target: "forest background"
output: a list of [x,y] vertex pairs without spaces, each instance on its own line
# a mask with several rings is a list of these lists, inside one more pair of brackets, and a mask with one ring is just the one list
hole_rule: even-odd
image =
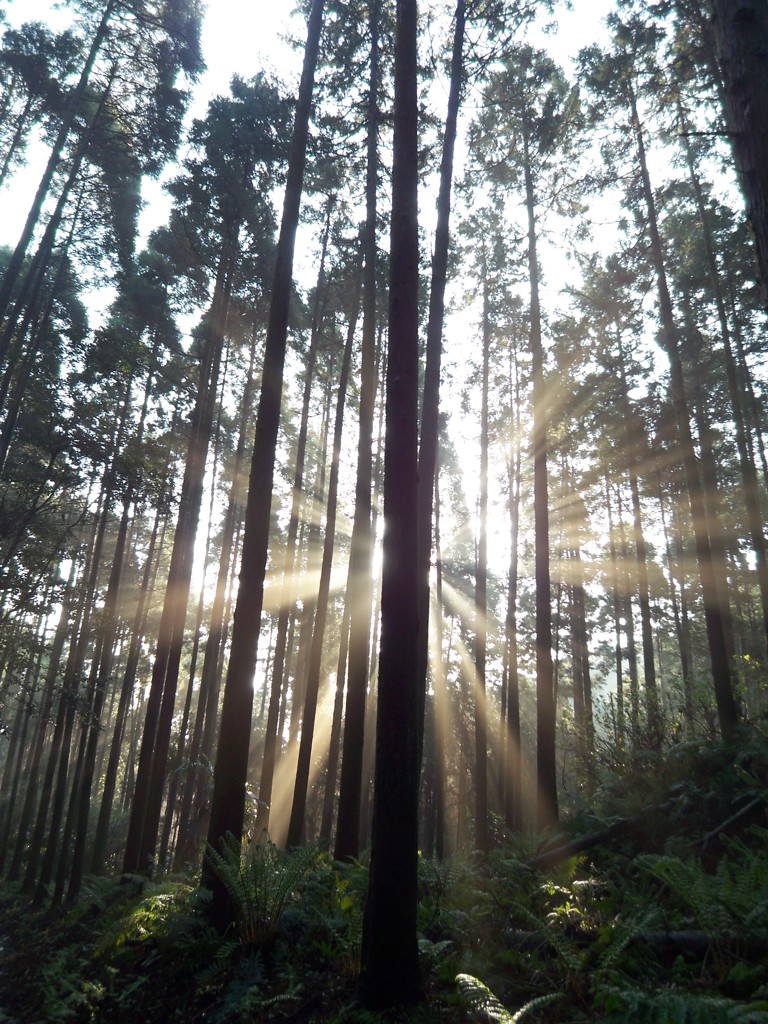
[[[190,2],[80,2],[48,26],[4,5],[0,179],[9,215],[3,225],[0,536],[3,759],[0,857],[11,881],[55,903],[76,898],[86,873],[180,871],[200,864],[205,840],[268,834],[281,848],[319,837],[344,861],[369,846],[375,775],[399,762],[375,749],[379,627],[387,624],[387,560],[380,557],[386,509],[385,440],[397,427],[392,316],[397,264],[396,170],[398,33],[391,4],[327,4],[316,62],[303,42],[304,17],[291,21],[300,40],[292,58],[254,60],[208,101],[202,98],[201,8]],[[606,4],[607,18],[522,2],[424,5],[418,22],[419,124],[411,170],[420,176],[416,310],[425,342],[408,416],[421,409],[418,514],[411,519],[413,563],[431,583],[428,685],[402,688],[417,700],[407,783],[416,795],[418,848],[439,858],[472,845],[483,854],[509,833],[549,829],[635,759],[687,742],[733,740],[741,724],[764,717],[767,634],[764,300],[734,163],[723,48],[709,11],[685,2]],[[276,320],[292,193],[298,244],[280,329]],[[414,658],[428,657],[425,610],[412,615]],[[320,33],[322,4],[302,12]],[[460,98],[455,167],[449,138]],[[380,653],[411,643],[391,632]],[[564,45],[559,20],[580,30]],[[310,121],[301,146],[302,102]]]

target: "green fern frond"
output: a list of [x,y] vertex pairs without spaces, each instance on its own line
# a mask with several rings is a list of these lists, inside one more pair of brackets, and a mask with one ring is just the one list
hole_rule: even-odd
[[455,981],[463,997],[472,1011],[477,1014],[481,1014],[484,1021],[502,1024],[512,1024],[514,1017],[501,1003],[489,988],[477,978],[468,974],[458,974]]
[[517,913],[531,924],[536,930],[540,931],[567,969],[574,974],[581,972],[583,965],[583,961],[575,945],[569,941],[559,928],[548,923],[542,923],[540,918],[521,905],[517,905],[515,909]]
[[603,1014],[600,1018],[610,1024],[625,1024],[629,1020],[641,1020],[646,1024],[746,1024],[768,1024],[768,1013],[761,1004],[737,1002],[723,997],[699,994],[675,989],[666,989],[652,993],[634,989],[620,989],[612,987],[603,990],[600,997]]
[[249,844],[242,857],[239,843],[229,835],[221,844],[221,853],[208,846],[206,855],[214,871],[224,886],[235,911],[241,942],[246,945],[260,945],[269,940],[277,931],[280,918],[287,902],[318,856],[317,845],[310,844],[290,853],[283,853],[269,840],[256,844]]
[[714,874],[707,873],[699,861],[692,859],[684,861],[678,858],[667,856],[661,857],[648,855],[639,860],[643,867],[660,880],[686,910],[690,912],[701,928],[711,938],[714,945],[721,944],[724,939],[754,935],[765,930],[764,917],[755,914],[755,907],[768,902],[768,860],[761,852],[751,849],[739,840],[726,840],[727,853],[719,862]]
[[595,966],[595,970],[608,971],[613,969],[626,949],[637,937],[651,925],[656,915],[652,910],[643,917],[632,921],[622,922],[612,933],[612,941],[601,953]]
[[564,993],[558,992],[540,996],[528,1002],[509,1018],[514,1024],[518,1024],[527,1014],[537,1011],[564,998]]

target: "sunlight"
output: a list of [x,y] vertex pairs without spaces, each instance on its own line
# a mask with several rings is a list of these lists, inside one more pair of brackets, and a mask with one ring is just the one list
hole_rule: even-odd
[[[265,586],[263,607],[266,612],[274,612],[286,607],[290,608],[298,601],[314,600],[318,594],[321,570],[318,558],[316,568],[308,568],[303,572],[284,584],[274,580],[268,581]],[[345,566],[339,566],[332,570],[330,582],[330,595],[334,595],[342,591],[346,586],[347,571]]]
[[[276,762],[269,819],[269,833],[271,840],[281,847],[285,846],[292,807],[299,749],[299,736],[296,742],[288,745],[278,758]],[[335,695],[335,680],[333,686],[327,686],[324,694],[318,705],[312,744],[313,755],[311,760],[308,787],[307,808],[312,802],[312,789],[325,763],[331,730]]]
[[[473,630],[479,611],[473,601],[443,578],[442,582],[444,605],[448,611],[459,615],[464,624]],[[497,632],[501,627],[499,621],[491,614],[487,612],[484,617],[487,631],[489,634]]]

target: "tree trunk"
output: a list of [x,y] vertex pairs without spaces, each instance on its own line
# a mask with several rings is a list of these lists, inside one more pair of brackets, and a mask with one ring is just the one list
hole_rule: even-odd
[[296,451],[291,511],[288,528],[282,576],[282,598],[278,613],[277,632],[271,672],[271,687],[265,734],[255,832],[258,837],[269,829],[274,775],[278,750],[279,720],[281,701],[284,696],[284,680],[286,664],[286,654],[291,648],[290,625],[295,603],[294,597],[297,548],[297,541],[305,498],[304,479],[310,400],[320,334],[320,301],[326,286],[325,268],[331,224],[331,218],[335,197],[329,197],[326,207],[326,216],[314,302],[309,348],[306,356],[302,408]]
[[124,871],[144,873],[151,869],[159,827],[168,753],[194,555],[194,547],[203,492],[205,469],[217,393],[218,377],[233,267],[233,253],[227,253],[226,246],[220,261],[201,357],[198,388],[190,428],[190,433],[176,529],[173,544],[140,752],[124,862]]
[[442,349],[442,342],[450,233],[450,218],[454,155],[463,79],[463,55],[466,15],[464,0],[457,0],[456,6],[447,113],[443,141],[434,246],[431,273],[429,317],[427,327],[426,358],[420,427],[418,513],[419,547],[419,620],[422,627],[419,639],[419,674],[426,679],[428,672],[430,589],[430,556],[432,544],[432,509],[437,457],[439,421],[439,395]]
[[[253,697],[252,681],[255,672],[269,540],[274,464],[279,425],[296,233],[299,219],[315,69],[323,18],[323,0],[313,0],[308,22],[308,32],[287,175],[283,212],[277,248],[262,378],[245,520],[239,590],[235,609],[229,666],[225,686],[216,759],[208,841],[216,850],[229,833],[238,843],[242,836]],[[201,884],[213,890],[212,917],[222,929],[229,923],[230,915],[226,888],[205,859]]]
[[189,765],[178,815],[179,833],[173,859],[173,870],[179,872],[197,859],[202,836],[190,827],[190,817],[193,804],[204,785],[205,777],[200,765],[201,756],[209,760],[212,751],[218,710],[223,651],[229,618],[227,588],[230,577],[238,522],[241,512],[243,466],[246,441],[252,411],[254,392],[254,368],[257,343],[255,333],[251,342],[249,367],[241,403],[238,437],[232,472],[232,483],[222,530],[222,544],[216,588],[210,615],[209,629],[204,652],[197,708],[189,753]]
[[[79,108],[85,95],[96,58],[105,39],[112,14],[117,5],[117,0],[107,0],[106,4],[92,42],[77,85],[71,94],[45,169],[41,178],[21,235],[13,253],[0,288],[0,322],[5,318],[10,300],[23,264],[25,255],[41,213],[55,174],[62,160],[62,153]],[[0,362],[5,358],[6,352],[4,348],[0,353]]]
[[689,175],[694,192],[707,260],[707,265],[716,305],[725,362],[726,374],[733,418],[750,540],[755,557],[756,569],[767,655],[768,651],[768,558],[760,508],[757,474],[753,459],[750,455],[737,366],[733,351],[724,293],[714,251],[714,243],[705,205],[704,198],[681,108],[678,103],[681,132]]
[[526,133],[524,137],[524,168],[528,230],[528,264],[530,288],[530,343],[533,377],[533,439],[534,485],[536,672],[537,801],[536,828],[541,831],[554,825],[558,819],[556,760],[556,709],[555,684],[552,657],[552,623],[550,573],[548,497],[547,465],[548,399],[544,380],[534,187]]
[[417,449],[418,437],[418,214],[417,13],[415,0],[397,0],[389,317],[384,485],[384,547],[372,844],[368,890],[363,923],[361,998],[369,1008],[412,1003],[421,998],[416,931],[420,730],[419,725],[424,680],[418,677]]
[[734,692],[726,638],[729,609],[719,590],[714,568],[710,543],[706,528],[706,502],[699,474],[690,423],[683,369],[672,304],[668,286],[654,198],[647,166],[644,139],[634,95],[630,88],[629,95],[639,168],[647,214],[653,264],[656,273],[663,345],[670,362],[670,387],[677,425],[689,501],[696,553],[702,591],[708,646],[720,729],[726,742],[733,739],[739,716]]
[[375,360],[376,338],[376,309],[378,148],[379,30],[380,2],[376,0],[369,5],[369,24],[371,37],[367,115],[366,219],[362,234],[364,264],[363,275],[363,323],[361,353],[359,423],[355,501],[348,582],[350,614],[349,657],[337,824],[334,857],[339,860],[353,859],[359,855],[360,818],[367,693],[369,670],[372,597],[373,586],[371,570],[373,538],[371,523],[372,454],[376,383]]
[[746,206],[747,218],[755,239],[757,254],[758,276],[765,302],[768,298],[768,134],[765,129],[768,118],[768,64],[765,59],[768,48],[768,10],[763,0],[712,0],[712,22],[725,95],[725,113]]
[[288,848],[298,847],[302,842],[307,794],[310,778],[311,754],[313,741],[330,586],[330,581],[336,537],[336,521],[338,498],[338,482],[344,412],[353,341],[358,317],[359,296],[355,296],[353,313],[350,317],[339,382],[334,428],[331,467],[329,477],[325,532],[315,617],[309,657],[296,776],[287,840]]
[[[327,766],[320,832],[320,839],[329,845],[333,829],[333,815],[337,784],[343,711],[348,649],[349,627],[349,599],[345,599],[340,635],[340,643],[337,662],[336,685]],[[349,580],[348,576],[346,593],[348,594]]]
[[475,846],[480,853],[487,854],[489,847],[488,784],[486,670],[487,620],[487,530],[488,508],[488,434],[490,355],[490,339],[491,329],[489,317],[488,270],[484,264],[483,271],[483,318],[481,407],[480,432],[479,529],[477,551],[475,605],[475,642],[474,646],[475,680],[474,692],[475,728]]

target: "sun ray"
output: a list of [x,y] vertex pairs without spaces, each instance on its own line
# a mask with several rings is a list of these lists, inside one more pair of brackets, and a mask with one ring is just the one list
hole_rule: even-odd
[[[292,804],[298,759],[299,745],[298,741],[288,745],[277,761],[275,771],[269,821],[269,836],[279,846],[284,846],[287,836]],[[313,735],[312,753],[308,790],[310,792],[324,764],[330,739],[335,691],[335,683],[328,686],[318,707]]]

